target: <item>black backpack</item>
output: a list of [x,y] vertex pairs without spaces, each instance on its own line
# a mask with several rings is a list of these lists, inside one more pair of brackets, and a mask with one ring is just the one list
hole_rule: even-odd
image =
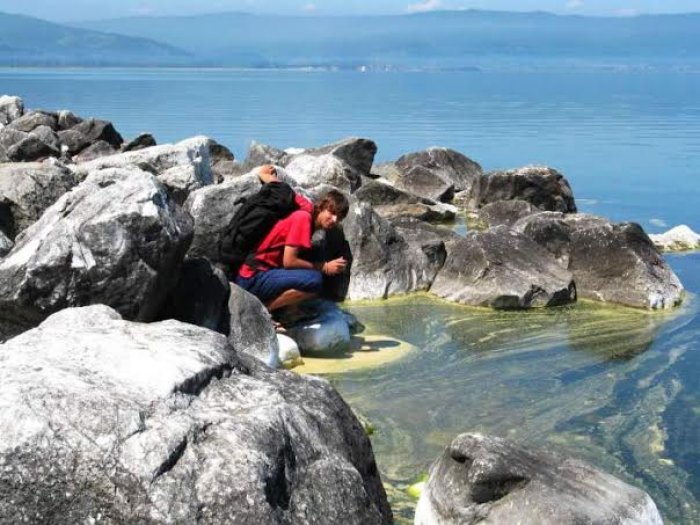
[[253,250],[264,238],[278,221],[286,217],[298,208],[292,188],[286,183],[279,181],[266,184],[254,195],[247,199],[234,215],[223,235],[220,246],[220,261],[225,264],[225,271],[230,281],[234,280],[242,263],[254,264],[254,257]]

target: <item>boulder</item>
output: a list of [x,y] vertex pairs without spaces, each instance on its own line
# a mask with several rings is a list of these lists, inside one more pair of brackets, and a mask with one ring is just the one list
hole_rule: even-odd
[[[5,235],[0,228],[0,258],[4,257],[11,250],[14,245],[13,241]],[[0,335],[0,342],[3,338]]]
[[288,160],[293,156],[285,151],[275,147],[258,143],[252,140],[245,162],[245,166],[249,169],[266,164],[270,164],[280,166],[286,166]]
[[455,438],[431,467],[429,477],[417,506],[414,521],[415,525],[497,523],[516,523],[524,525],[551,525],[564,523],[662,525],[662,519],[653,501],[647,493],[581,461],[542,450],[529,449],[500,438],[478,434],[463,434]]
[[228,334],[229,326],[229,317],[227,304],[230,292],[229,282],[223,272],[214,266],[206,259],[188,259],[182,264],[177,283],[165,303],[165,307],[158,316],[158,319],[172,319],[214,330],[224,334]]
[[614,223],[607,219],[586,214],[568,214],[544,212],[525,217],[516,223],[513,228],[522,232],[549,250],[562,262],[568,262],[567,267],[574,277],[580,297],[648,309],[667,309],[680,304],[683,296],[683,287],[678,278],[655,248],[652,242],[640,226],[634,223]]
[[28,162],[40,160],[50,157],[59,157],[61,153],[59,150],[48,144],[38,137],[30,134],[30,135],[16,143],[7,149],[6,157],[13,162]]
[[285,167],[288,174],[295,179],[301,188],[312,188],[322,184],[332,185],[342,191],[351,192],[357,189],[361,183],[360,174],[348,164],[339,158],[331,154],[319,155],[302,154],[294,157]]
[[235,284],[230,283],[230,295],[227,302],[227,312],[229,319],[227,335],[230,343],[238,352],[243,352],[256,358],[269,366],[276,368],[281,366],[279,353],[280,349],[273,320],[265,306],[254,296]]
[[68,110],[60,110],[57,117],[58,125],[59,130],[66,130],[71,128],[84,121],[83,119],[72,112]]
[[211,167],[210,147],[215,142],[205,136],[198,136],[173,144],[166,144],[123,153],[118,153],[80,164],[74,169],[77,173],[86,174],[98,169],[136,166],[155,175],[163,182],[177,202],[183,202],[191,191],[213,183],[214,179]]
[[287,335],[294,339],[302,355],[325,354],[339,354],[349,349],[351,336],[350,325],[346,316],[335,303],[327,300],[318,299],[309,301],[300,304],[288,312],[281,311],[277,318],[285,327]]
[[650,234],[649,237],[656,247],[664,251],[674,252],[700,249],[700,235],[693,231],[686,225],[679,225],[662,234]]
[[255,173],[250,173],[240,177],[227,180],[223,183],[204,187],[191,192],[184,204],[184,208],[194,219],[194,237],[188,255],[190,257],[206,257],[214,262],[218,262],[220,257],[220,246],[221,238],[238,208],[252,195],[260,190],[261,184]]
[[379,215],[387,219],[402,217],[413,217],[426,221],[439,221],[454,220],[457,211],[455,207],[426,198],[422,198],[397,188],[380,180],[370,180],[361,186],[354,194],[357,199],[369,203]]
[[279,349],[279,358],[284,368],[292,368],[302,363],[301,355],[298,346],[294,340],[290,337],[280,333],[278,333],[277,338]]
[[98,140],[80,151],[73,159],[74,162],[79,163],[88,162],[103,157],[109,156],[115,154],[116,152],[115,148],[107,142],[103,140]]
[[156,141],[152,134],[148,133],[140,133],[139,135],[127,142],[123,143],[121,147],[121,151],[124,152],[134,151],[142,149],[149,147],[156,146]]
[[552,168],[539,166],[528,166],[512,170],[492,172],[481,176],[479,187],[474,191],[476,200],[481,207],[495,201],[518,199],[526,201],[543,210],[570,213],[577,211],[571,187],[565,177],[560,173]]
[[14,96],[2,95],[0,98],[0,128],[21,117],[24,112],[24,105],[22,100],[20,97]]
[[440,267],[440,261],[435,259],[433,250],[424,251],[421,245],[407,242],[389,222],[379,216],[368,204],[353,200],[349,213],[343,224],[343,229],[353,257],[347,299],[374,299],[385,298],[391,295],[426,290],[430,287]]
[[102,140],[110,144],[113,148],[118,149],[124,141],[121,135],[115,129],[111,122],[92,118],[88,118],[70,128],[85,136],[90,143],[96,142]]
[[38,221],[22,232],[15,240],[15,247],[0,263],[0,314],[6,333],[16,333],[35,326],[53,312],[67,307],[102,303],[113,307],[128,319],[147,321],[156,318],[178,275],[178,270],[192,237],[192,219],[180,210],[169,198],[163,186],[151,175],[135,168],[102,170],[94,173],[48,208]]
[[29,132],[40,126],[47,126],[56,132],[58,128],[57,114],[38,110],[32,110],[12,120],[7,126],[7,127],[18,131]]
[[486,205],[479,210],[479,221],[488,227],[493,227],[501,225],[511,226],[521,218],[532,214],[541,211],[541,210],[530,203],[526,201],[518,199],[512,200],[501,200],[490,203]]
[[576,300],[576,288],[571,273],[556,263],[552,254],[527,237],[503,226],[481,232],[471,232],[453,244],[445,263],[434,281],[431,292],[439,297],[463,304],[501,309],[513,309],[563,305]]
[[391,523],[392,517],[368,439],[352,411],[327,381],[273,370],[246,355],[236,353],[222,334],[176,321],[145,324],[122,321],[114,310],[97,305],[55,313],[37,328],[1,345],[0,460],[3,474],[0,480],[0,523],[88,523],[100,521],[119,523],[327,523],[374,524]]
[[60,130],[57,134],[62,147],[71,155],[76,155],[91,144],[90,140],[84,135],[78,131],[73,129],[69,129],[67,130]]
[[401,176],[395,182],[396,187],[415,194],[422,197],[437,201],[445,202],[449,202],[453,199],[455,191],[455,187],[453,183],[444,179],[434,171],[422,166],[416,166],[405,172],[402,172]]
[[6,163],[0,165],[0,228],[8,237],[12,238],[38,220],[45,210],[79,182],[73,173],[62,164],[45,162],[41,163],[33,162],[31,163]]
[[61,144],[58,135],[50,127],[45,125],[40,125],[30,132],[30,136],[34,136],[47,145],[56,150],[59,151],[61,150]]
[[447,184],[453,186],[455,192],[470,191],[478,180],[483,171],[480,165],[457,151],[441,147],[432,147],[425,150],[404,155],[395,161],[396,168],[401,172],[403,177],[416,168],[421,168],[420,172],[426,170],[432,173]]
[[305,150],[304,154],[316,156],[322,156],[330,154],[340,159],[358,173],[365,176],[369,176],[377,150],[377,146],[375,142],[369,139],[354,137],[350,137],[322,147]]

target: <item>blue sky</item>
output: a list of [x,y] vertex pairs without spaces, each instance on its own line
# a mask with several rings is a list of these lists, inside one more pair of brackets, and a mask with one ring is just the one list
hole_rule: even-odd
[[25,14],[55,21],[85,20],[137,15],[182,15],[200,13],[228,11],[244,11],[254,13],[272,13],[317,15],[358,14],[394,14],[444,9],[486,9],[516,11],[530,11],[539,10],[562,14],[575,14],[603,16],[626,16],[648,13],[667,13],[700,12],[700,0],[297,0],[212,0],[208,1],[186,0],[63,0],[59,2],[55,0],[0,0],[0,11]]

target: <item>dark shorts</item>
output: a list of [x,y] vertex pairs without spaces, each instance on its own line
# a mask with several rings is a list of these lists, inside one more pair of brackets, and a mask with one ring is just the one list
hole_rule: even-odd
[[308,269],[273,269],[256,273],[253,277],[246,279],[239,276],[236,279],[236,284],[257,297],[264,303],[266,303],[276,298],[284,292],[291,289],[318,294],[322,292],[323,279],[320,271]]

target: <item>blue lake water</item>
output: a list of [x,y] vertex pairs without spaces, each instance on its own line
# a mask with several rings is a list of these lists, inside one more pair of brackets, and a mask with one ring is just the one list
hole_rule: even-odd
[[[148,130],[162,143],[205,133],[231,148],[238,158],[244,158],[251,139],[281,147],[321,145],[351,135],[373,138],[379,146],[378,162],[433,145],[455,148],[490,170],[540,163],[555,167],[569,178],[580,210],[639,223],[649,232],[660,232],[683,222],[700,231],[700,74],[688,72],[615,71],[379,73],[205,70],[94,70],[0,69],[0,93],[22,95],[28,108],[70,109],[80,115],[110,119],[126,138]],[[700,522],[700,324],[696,295],[700,288],[700,254],[669,257],[671,264],[690,293],[683,308],[669,316],[581,303],[570,308],[524,313],[488,313],[457,307],[422,297],[351,307],[369,327],[411,342],[423,351],[399,362],[370,371],[335,375],[331,379],[349,402],[377,426],[373,444],[384,478],[399,489],[391,494],[399,519],[411,519],[400,488],[422,473],[456,433],[471,430],[493,432],[578,455],[651,492],[668,522]]]

